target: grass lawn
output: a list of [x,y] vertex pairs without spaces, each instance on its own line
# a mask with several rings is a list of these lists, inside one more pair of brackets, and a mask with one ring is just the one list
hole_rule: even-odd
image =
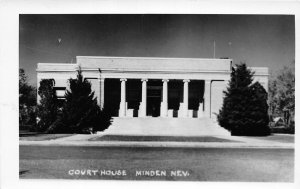
[[158,141],[163,142],[161,141],[174,142],[238,142],[240,141],[236,141],[225,139],[214,137],[208,136],[188,137],[182,136],[184,137],[178,136],[137,136],[109,135],[105,135],[103,136],[99,136],[89,139],[89,141],[139,141],[143,142],[150,141]]
[[75,134],[30,134],[26,135],[23,135],[19,137],[19,140],[26,141],[39,141],[50,140],[66,137],[74,135]]
[[[146,148],[140,147],[136,148],[108,147],[56,146],[20,146],[19,174],[21,179],[93,179],[116,180],[164,180],[171,181],[175,180],[186,181],[239,181],[272,182],[293,182],[294,178],[294,149],[255,149],[199,148]],[[83,175],[70,175],[68,170],[88,170],[86,169],[105,170],[126,170],[127,174],[126,176],[97,175],[93,176]],[[135,172],[145,170],[167,170],[167,176],[137,176]],[[188,176],[172,176],[169,171],[175,171],[180,170],[189,172]]]

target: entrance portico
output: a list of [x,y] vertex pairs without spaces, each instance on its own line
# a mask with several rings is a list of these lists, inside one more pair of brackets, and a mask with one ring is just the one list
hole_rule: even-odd
[[[181,80],[175,79],[170,80],[168,79],[149,79],[145,78],[141,79],[132,79],[122,78],[119,79],[120,95],[119,114],[114,116],[125,117],[145,117],[149,116],[156,117],[189,117],[191,118],[209,117],[210,113],[205,113],[209,108],[209,106],[203,106],[203,104],[210,104],[210,95],[211,91],[210,85],[204,85],[204,83],[211,83],[211,81],[199,80],[191,80],[185,79]],[[111,96],[111,91],[109,91],[103,96]],[[107,102],[109,107],[111,107],[110,102]],[[191,87],[188,83],[192,83]],[[114,89],[106,89],[109,90],[116,90]],[[134,105],[139,103],[139,106]],[[127,86],[129,82],[129,88]]]
[[[92,89],[95,93],[100,107],[110,109],[114,116],[125,117],[169,117],[198,118],[205,117],[210,118],[215,117],[222,105],[223,99],[223,93],[230,78],[232,63],[231,59],[210,59],[188,58],[156,58],[134,57],[104,57],[76,56],[76,64],[46,63],[39,63],[37,70],[37,77],[38,84],[41,79],[55,79],[55,89],[60,95],[62,91],[68,88],[68,79],[72,78],[76,78],[76,71],[80,68],[85,79],[90,80]],[[254,81],[259,81],[267,91],[268,81],[268,68],[250,68],[255,72]]]

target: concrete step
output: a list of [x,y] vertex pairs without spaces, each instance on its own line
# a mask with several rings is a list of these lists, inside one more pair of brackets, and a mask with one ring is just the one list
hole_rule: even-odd
[[155,118],[151,117],[139,118],[124,118],[115,117],[113,120],[112,125],[106,130],[101,134],[118,135],[137,135],[160,136],[200,136],[209,135],[207,136],[214,135],[231,135],[228,131],[219,126],[216,122],[209,118]]

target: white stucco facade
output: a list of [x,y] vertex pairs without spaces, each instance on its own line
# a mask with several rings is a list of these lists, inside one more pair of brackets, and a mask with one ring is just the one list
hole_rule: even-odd
[[[209,59],[187,58],[155,58],[133,57],[104,57],[76,56],[76,63],[38,63],[37,68],[37,82],[39,87],[39,82],[43,79],[55,79],[55,86],[58,90],[58,96],[62,96],[63,90],[68,89],[68,79],[72,78],[76,78],[76,71],[81,68],[83,76],[91,82],[92,89],[95,93],[100,107],[119,109],[116,116],[123,117],[143,117],[147,116],[174,117],[188,117],[192,118],[211,117],[215,117],[222,105],[223,99],[223,92],[230,78],[232,63],[232,59]],[[260,67],[252,67],[251,69],[255,72],[254,81],[258,81],[268,90],[268,68]]]

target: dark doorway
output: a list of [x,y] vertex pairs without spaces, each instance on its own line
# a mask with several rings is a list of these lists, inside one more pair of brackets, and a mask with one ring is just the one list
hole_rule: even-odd
[[140,79],[128,79],[126,83],[126,95],[127,109],[133,109],[133,117],[138,117],[138,110],[140,105],[142,92],[142,83]]
[[121,92],[120,87],[120,79],[105,79],[104,92],[104,106],[106,110],[111,112],[112,114],[112,116],[118,116],[118,113],[120,101],[120,96]]
[[169,109],[171,109],[175,111],[177,111],[179,110],[180,102],[183,102],[183,84],[182,80],[170,80],[168,86],[168,101]]
[[154,97],[148,97],[147,108],[147,116],[157,117],[160,116],[160,98]]
[[188,108],[192,110],[198,110],[199,106],[200,101],[201,102],[203,103],[204,91],[204,80],[191,80],[191,82],[189,84],[189,101]]
[[160,116],[160,108],[162,96],[162,81],[160,80],[150,80],[149,82],[148,80],[147,93],[147,116],[157,117]]

